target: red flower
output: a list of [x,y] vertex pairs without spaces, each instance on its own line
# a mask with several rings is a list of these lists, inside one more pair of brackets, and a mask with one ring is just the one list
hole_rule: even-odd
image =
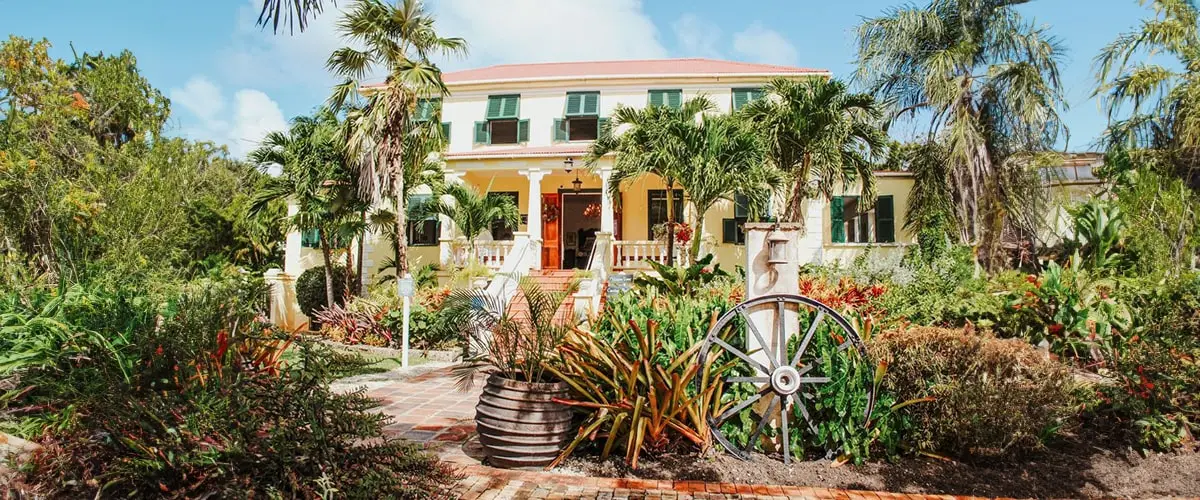
[[164,352],[163,348],[160,344],[155,351],[155,355],[158,356],[162,356]]
[[1061,324],[1055,324],[1048,327],[1049,333],[1052,335],[1060,335],[1065,330],[1065,326]]
[[224,330],[220,330],[217,335],[217,345],[216,358],[222,358],[228,350],[229,341],[228,334]]

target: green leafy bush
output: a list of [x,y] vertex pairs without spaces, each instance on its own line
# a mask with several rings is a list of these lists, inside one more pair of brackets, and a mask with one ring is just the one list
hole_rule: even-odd
[[[296,300],[302,312],[307,316],[312,317],[314,313],[328,306],[326,288],[326,279],[323,267],[318,266],[308,269],[301,273],[296,282]],[[333,266],[334,297],[338,305],[345,305],[343,287],[339,285],[345,283],[345,268],[340,266]]]
[[669,295],[691,295],[711,284],[718,280],[729,278],[729,274],[720,268],[719,264],[711,265],[714,258],[713,254],[708,254],[687,267],[675,267],[666,265],[650,260],[645,261],[652,267],[655,274],[648,273],[637,276],[634,281],[635,285],[641,290],[652,290],[659,293]]
[[[261,279],[201,282],[184,286],[180,295],[164,304],[124,292],[91,291],[82,286],[62,295],[47,291],[12,293],[0,303],[0,314],[11,328],[0,328],[0,342],[34,354],[29,361],[1,375],[6,389],[0,395],[0,425],[24,431],[45,447],[23,466],[22,484],[31,491],[53,497],[278,497],[423,498],[444,494],[454,475],[433,457],[382,434],[388,417],[368,411],[377,404],[363,393],[335,394],[328,389],[329,382],[354,372],[364,362],[295,340],[258,322],[266,295]],[[46,342],[64,347],[56,359],[39,346]],[[121,342],[95,343],[93,334]],[[296,362],[286,362],[284,352],[295,351]]]
[[592,323],[592,333],[603,341],[610,342],[624,341],[633,346],[637,345],[636,339],[631,338],[632,331],[625,326],[630,322],[644,325],[651,321],[659,324],[659,354],[657,358],[661,364],[677,356],[704,338],[710,328],[714,314],[721,314],[729,310],[741,300],[741,290],[735,287],[720,287],[710,286],[692,296],[671,295],[650,289],[637,293],[627,293],[609,296],[601,317]]
[[869,344],[874,357],[887,362],[888,373],[881,386],[900,400],[932,398],[929,402],[907,406],[902,413],[912,419],[915,434],[911,438],[919,451],[945,453],[960,457],[990,457],[1012,455],[1038,449],[1063,426],[1069,423],[1074,413],[1073,384],[1067,369],[1025,342],[1017,339],[1001,340],[969,331],[934,328],[888,331]]

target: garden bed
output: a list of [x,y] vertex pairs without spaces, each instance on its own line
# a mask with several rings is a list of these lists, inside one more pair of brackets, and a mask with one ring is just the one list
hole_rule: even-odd
[[906,459],[893,463],[873,463],[832,467],[829,460],[798,462],[786,468],[780,461],[756,454],[750,461],[741,461],[728,455],[700,458],[691,453],[644,456],[637,470],[629,470],[618,457],[601,463],[597,456],[580,453],[563,464],[562,470],[603,477],[788,485],[911,493],[1017,497],[1089,497],[1126,497],[1141,498],[1171,496],[1200,497],[1200,452],[1154,454],[1144,457],[1135,451],[1114,444],[1102,445],[1089,438],[1078,438],[1040,453],[1025,461],[995,461],[970,464],[929,459]]

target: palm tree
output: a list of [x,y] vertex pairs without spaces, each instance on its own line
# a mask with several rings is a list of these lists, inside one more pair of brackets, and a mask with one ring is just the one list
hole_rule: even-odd
[[763,163],[762,149],[753,131],[741,121],[729,115],[704,115],[700,122],[684,128],[683,142],[689,154],[677,179],[693,207],[695,234],[689,252],[692,263],[698,260],[706,213],[720,200],[734,201],[738,194],[746,196],[752,213],[762,214],[769,205],[772,195],[781,183],[782,177],[777,170]]
[[858,28],[858,76],[879,99],[895,107],[893,118],[929,116],[930,136],[940,139],[948,149],[954,199],[961,241],[979,246],[983,264],[992,269],[999,263],[1002,234],[1016,230],[1030,235],[1037,229],[1020,227],[1021,221],[1041,220],[1035,216],[1018,216],[1029,211],[1032,205],[1018,202],[1033,176],[1025,175],[1031,163],[1024,155],[1050,150],[1064,130],[1058,111],[1065,107],[1058,68],[1063,51],[1059,42],[1045,29],[1024,18],[1014,7],[1027,0],[935,0],[923,7],[911,6],[890,10],[882,17],[865,20]]
[[520,217],[518,208],[511,198],[504,196],[488,196],[465,184],[451,184],[443,191],[453,199],[452,203],[439,198],[423,206],[421,215],[442,215],[453,221],[459,231],[468,241],[471,263],[476,257],[476,248],[475,241],[483,231],[488,229],[495,220],[512,227],[519,225]]
[[[1156,14],[1154,19],[1143,21],[1139,30],[1123,34],[1103,49],[1095,61],[1099,86],[1093,96],[1102,96],[1110,124],[1104,141],[1109,148],[1144,148],[1171,151],[1181,154],[1181,176],[1195,188],[1199,179],[1192,178],[1200,143],[1200,27],[1200,12],[1191,0],[1141,0],[1143,4],[1151,4]],[[1177,60],[1178,64],[1165,65],[1147,62],[1131,62],[1141,54],[1149,55],[1166,54]]]
[[[307,27],[310,17],[314,18],[324,10],[324,0],[263,0],[257,24],[264,27],[271,25],[274,32],[278,34],[281,23],[287,26],[290,33],[294,34],[297,25],[302,33]],[[336,0],[330,1],[336,3]]]
[[287,218],[286,223],[290,228],[300,231],[317,231],[325,270],[327,303],[334,304],[333,262],[334,238],[353,212],[356,204],[352,190],[348,189],[349,173],[343,165],[344,156],[335,118],[329,111],[323,111],[312,117],[303,116],[294,118],[288,132],[277,131],[269,133],[258,148],[248,154],[248,159],[261,167],[272,165],[282,165],[281,175],[268,179],[252,200],[249,214],[256,215],[266,210],[271,203],[281,200],[290,200],[297,204],[297,212]]
[[764,88],[767,97],[755,100],[739,110],[739,114],[758,134],[766,149],[766,159],[772,165],[789,176],[791,185],[780,221],[804,224],[806,201],[820,195],[827,199],[832,197],[836,187],[859,182],[863,198],[874,199],[873,158],[886,148],[886,135],[879,127],[880,113],[871,95],[850,93],[844,83],[836,80],[819,79],[791,80],[780,78],[772,81]]
[[[613,172],[609,182],[615,197],[621,191],[622,185],[650,174],[660,177],[666,186],[667,232],[667,252],[669,265],[674,265],[675,213],[673,192],[691,157],[684,138],[695,125],[698,114],[715,110],[715,105],[706,97],[700,96],[688,100],[678,107],[651,105],[641,109],[620,105],[614,110],[610,121],[590,148],[585,160],[586,165],[593,169],[606,154],[614,153]],[[627,127],[622,133],[616,134],[615,129]]]
[[[402,0],[395,6],[380,0],[356,0],[338,24],[338,30],[342,37],[356,45],[335,50],[326,63],[329,70],[344,78],[334,89],[329,102],[334,109],[344,109],[363,85],[363,79],[375,72],[386,74],[383,84],[371,87],[348,128],[348,153],[361,173],[357,177],[360,194],[374,202],[391,199],[397,214],[406,213],[404,166],[416,156],[423,161],[428,149],[409,150],[412,134],[422,137],[441,133],[423,134],[413,132],[423,126],[413,119],[418,98],[447,95],[439,68],[429,60],[432,55],[465,55],[466,43],[463,39],[440,37],[435,30],[434,18],[428,14],[419,0]],[[398,274],[402,276],[408,273],[406,223],[403,217],[396,217],[395,248]],[[440,110],[431,122],[436,125],[440,119]]]

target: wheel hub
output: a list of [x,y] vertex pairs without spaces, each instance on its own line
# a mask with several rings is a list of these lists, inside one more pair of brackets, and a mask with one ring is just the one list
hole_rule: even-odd
[[790,366],[780,366],[773,371],[770,377],[770,383],[774,391],[783,395],[790,395],[796,392],[800,389],[800,376],[797,370]]

